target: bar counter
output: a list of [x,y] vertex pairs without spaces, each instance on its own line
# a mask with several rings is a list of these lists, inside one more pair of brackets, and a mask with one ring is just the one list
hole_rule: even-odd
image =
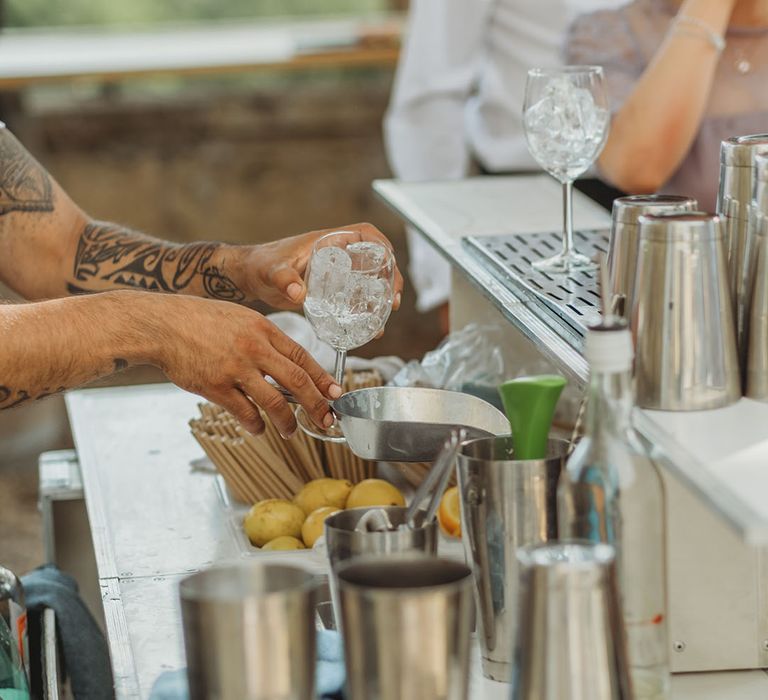
[[[152,685],[161,672],[184,667],[183,642],[177,588],[182,577],[201,568],[244,556],[213,476],[192,471],[189,462],[204,455],[187,428],[186,421],[195,414],[198,398],[168,384],[135,387],[83,390],[68,394],[67,404],[80,465],[97,566],[118,699],[148,698]],[[768,675],[761,670],[728,673],[676,675],[673,679],[674,700],[762,700],[768,696]],[[508,700],[509,686],[482,678],[477,653],[473,656],[470,700]],[[274,553],[252,555],[259,559],[295,563],[322,571],[322,563],[309,554]]]
[[[312,553],[246,553],[215,477],[192,470],[190,463],[204,454],[186,427],[199,399],[170,385],[72,391],[66,399],[81,472],[118,698],[146,698],[159,673],[185,666],[177,585],[183,576],[212,564],[249,556],[265,561],[297,562],[322,574],[324,562]],[[577,382],[583,382],[588,374],[577,339],[565,340],[532,311],[528,301],[517,297],[467,253],[460,239],[470,234],[556,230],[560,219],[559,186],[545,177],[483,178],[467,182],[406,185],[390,182],[376,183],[377,191],[451,260],[455,267],[453,322],[497,316],[527,339],[529,352],[542,354]],[[723,493],[723,479],[712,466],[712,452],[720,458],[766,438],[768,407],[743,401],[727,410],[730,429],[708,430],[707,423],[718,416],[645,416],[641,430],[647,439],[662,438],[668,462],[697,499],[721,520],[740,541],[768,544],[768,506],[750,502],[744,491],[733,486]],[[756,700],[768,697],[768,675],[763,669],[727,672],[674,674],[673,700]],[[483,679],[475,650],[471,683],[471,700],[507,699],[510,687]],[[609,222],[606,213],[580,196],[576,198],[576,227],[604,227]]]

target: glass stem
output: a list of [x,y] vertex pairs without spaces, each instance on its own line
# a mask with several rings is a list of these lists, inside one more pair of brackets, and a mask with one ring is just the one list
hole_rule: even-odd
[[563,255],[567,256],[570,255],[574,248],[573,239],[573,181],[571,180],[563,183],[563,215],[564,221],[563,244]]
[[336,383],[342,386],[343,384],[347,351],[343,349],[336,349],[336,355],[334,375]]

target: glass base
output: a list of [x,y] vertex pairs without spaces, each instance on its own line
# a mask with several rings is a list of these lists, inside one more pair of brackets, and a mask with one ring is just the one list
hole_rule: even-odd
[[543,272],[557,274],[567,274],[574,271],[585,271],[597,269],[597,265],[590,259],[586,256],[572,250],[569,252],[562,252],[548,258],[538,261],[532,263],[533,267],[538,270]]

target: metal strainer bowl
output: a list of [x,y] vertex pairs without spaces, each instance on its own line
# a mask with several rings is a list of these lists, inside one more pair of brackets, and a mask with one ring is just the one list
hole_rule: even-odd
[[414,462],[433,461],[454,428],[465,427],[469,439],[509,433],[509,424],[504,414],[490,404],[472,395],[451,391],[414,387],[374,387],[348,392],[330,404],[343,434],[342,438],[323,435],[301,417],[301,409],[296,413],[300,428],[317,439],[346,442],[354,454],[360,458],[379,461]]

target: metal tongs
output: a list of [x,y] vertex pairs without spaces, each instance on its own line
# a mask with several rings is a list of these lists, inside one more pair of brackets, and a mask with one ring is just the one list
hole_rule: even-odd
[[[365,532],[377,532],[394,531],[398,529],[419,529],[434,520],[438,507],[451,476],[456,457],[462,444],[467,438],[466,428],[454,428],[438,454],[429,471],[417,490],[405,514],[405,522],[397,526],[392,524],[386,510],[378,508],[370,510],[360,520],[354,530]],[[425,511],[421,507],[426,499],[428,504]],[[422,515],[417,524],[417,516]]]

